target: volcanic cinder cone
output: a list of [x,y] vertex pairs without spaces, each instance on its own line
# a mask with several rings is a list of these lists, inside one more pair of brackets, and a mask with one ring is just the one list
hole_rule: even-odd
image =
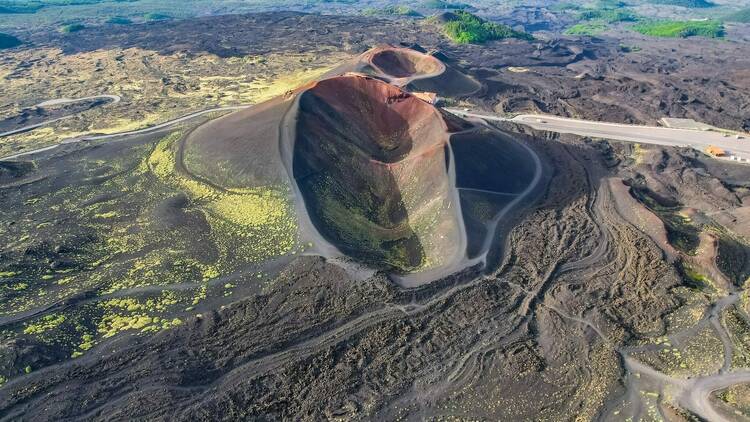
[[461,222],[449,170],[448,149],[449,131],[440,113],[433,106],[390,84],[363,75],[350,74],[319,81],[300,95],[294,149],[293,172],[310,217],[321,234],[343,252],[377,267],[405,272],[438,266],[460,254]]

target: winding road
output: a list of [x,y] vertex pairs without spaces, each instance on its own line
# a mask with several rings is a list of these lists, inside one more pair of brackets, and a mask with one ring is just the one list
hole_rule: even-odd
[[[671,146],[688,146],[702,151],[710,145],[718,146],[733,155],[750,160],[750,140],[728,137],[719,132],[630,125],[589,121],[542,115],[520,115],[511,119],[493,114],[483,114],[452,108],[445,108],[450,112],[462,117],[492,121],[502,121],[522,124],[538,130],[638,143]],[[720,312],[737,300],[737,295],[731,295],[719,301],[705,318],[711,322],[725,347],[725,361],[718,374],[690,379],[675,378],[660,372],[632,358],[626,349],[617,350],[623,358],[625,367],[629,375],[643,375],[663,385],[669,385],[677,391],[677,399],[683,407],[708,420],[719,421],[726,419],[711,405],[710,399],[713,392],[737,384],[750,382],[750,369],[731,370],[729,338],[719,319]],[[378,322],[392,318],[399,313],[419,312],[431,302],[415,305],[411,309],[401,306],[385,307],[347,321],[324,335],[304,339],[281,352],[271,353],[244,362],[216,382],[234,382],[241,377],[247,376],[245,369],[249,368],[253,374],[273,370],[293,356],[309,353],[313,344],[330,346],[347,333],[360,331]],[[239,105],[213,108],[190,113],[154,126],[136,130],[110,134],[86,136],[69,139],[58,144],[1,158],[0,162],[55,149],[61,145],[144,134],[156,131],[209,113],[247,109],[252,105]],[[531,193],[538,184],[542,175],[541,161],[535,152],[525,145],[521,144],[529,153],[536,167],[534,178],[527,188],[505,207],[491,223],[490,232],[494,232],[500,220]],[[567,314],[553,306],[545,305],[565,318],[588,326],[607,342],[611,344],[597,326],[585,318]],[[604,246],[595,248],[592,254],[580,261],[563,266],[561,270],[568,271],[584,267],[604,254]],[[41,107],[102,98],[107,98],[119,103],[120,97],[104,95],[77,99],[61,99],[48,101],[37,105]],[[59,118],[0,134],[1,138],[37,128],[69,117]],[[606,233],[602,233],[601,244],[606,242]],[[458,376],[461,365],[454,372]],[[22,382],[14,379],[13,383]]]
[[[113,105],[121,101],[121,96],[105,94],[105,95],[92,96],[74,99],[64,98],[45,101],[34,106],[38,108],[43,108],[51,106],[81,102],[100,99],[105,99],[110,100]],[[41,127],[72,117],[74,115],[68,115],[57,118],[5,132],[0,133],[0,137],[4,137],[26,132]]]
[[525,125],[537,130],[541,130],[559,133],[563,133],[628,142],[678,147],[684,147],[688,146],[703,152],[708,146],[716,146],[726,151],[728,156],[733,155],[750,163],[750,135],[731,135],[722,132],[635,125],[591,121],[567,118],[549,115],[534,115],[526,114],[508,118],[493,113],[482,113],[454,108],[446,108],[445,110],[461,117],[470,117],[493,121],[511,122]]
[[[85,136],[63,140],[61,143],[42,148],[16,154],[0,158],[0,161],[7,161],[14,160],[21,157],[55,149],[61,145],[77,143],[84,141],[92,141],[99,140],[150,133],[191,119],[203,115],[215,112],[234,111],[245,109],[253,105],[239,105],[237,106],[230,106],[213,108],[190,113],[163,123],[141,129],[123,132],[108,134]],[[60,119],[57,119],[39,124],[38,126],[42,126],[65,118],[70,116],[67,116]],[[0,134],[0,137],[8,135]]]
[[[640,399],[640,388],[634,388],[642,377],[650,379],[659,386],[660,396],[664,398],[667,388],[683,408],[706,420],[713,421],[729,421],[712,404],[711,397],[717,391],[736,385],[750,382],[750,368],[731,368],[733,347],[726,328],[721,324],[720,314],[739,300],[738,292],[732,291],[711,305],[697,326],[710,323],[723,345],[724,351],[723,365],[716,374],[685,379],[667,375],[633,358],[630,354],[635,350],[625,347],[617,348],[593,322],[585,318],[567,314],[554,306],[543,304],[564,318],[589,327],[622,357],[629,382],[628,389],[632,405],[641,404],[634,414],[636,421],[644,409]],[[510,119],[490,114],[480,114],[449,108],[445,110],[461,117],[489,121],[508,121],[527,125],[535,129],[632,142],[672,146],[689,146],[701,150],[710,145],[716,145],[738,155],[750,156],[750,140],[729,139],[716,132],[590,122],[549,116],[523,115]],[[609,235],[600,225],[600,238],[597,246],[590,255],[579,261],[562,265],[558,272],[581,269],[604,257]],[[591,207],[595,212],[602,213],[600,207],[609,201],[609,189],[601,189]],[[687,330],[693,330],[698,327],[692,327]]]

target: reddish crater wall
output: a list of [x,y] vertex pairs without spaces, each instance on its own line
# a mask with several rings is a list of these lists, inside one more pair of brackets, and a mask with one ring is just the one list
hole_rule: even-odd
[[436,202],[450,202],[450,185],[446,164],[446,147],[450,135],[440,113],[431,105],[396,87],[379,80],[359,75],[347,75],[319,81],[302,94],[299,101],[293,163],[294,174],[311,218],[323,235],[344,252],[370,263],[405,271],[421,266],[432,245],[422,244],[423,235],[416,233],[413,226],[417,225],[425,232],[432,229],[418,220],[424,218],[436,226],[447,223],[448,215]]

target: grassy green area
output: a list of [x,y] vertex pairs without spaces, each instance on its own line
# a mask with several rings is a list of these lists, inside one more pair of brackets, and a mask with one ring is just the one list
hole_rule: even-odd
[[122,17],[116,16],[110,18],[105,21],[105,23],[111,24],[124,25],[128,25],[133,23],[132,20]]
[[692,36],[699,36],[711,38],[722,38],[725,33],[724,28],[721,22],[713,20],[705,21],[684,21],[660,20],[658,21],[650,21],[637,24],[631,28],[635,31],[645,35],[657,37],[668,37],[673,38],[680,37],[684,38]]
[[455,19],[443,24],[445,33],[449,38],[455,42],[463,44],[469,43],[476,44],[480,44],[489,41],[510,38],[530,40],[534,39],[530,34],[516,31],[505,25],[488,22],[470,13],[463,11],[457,11],[454,13]]
[[744,8],[729,15],[724,18],[724,21],[730,22],[743,23],[750,23],[750,8]]
[[638,20],[638,16],[634,13],[624,9],[616,9],[601,8],[597,9],[587,9],[580,12],[578,17],[582,20],[595,20],[609,23],[624,22],[634,22]]
[[21,44],[21,41],[17,38],[13,36],[8,34],[0,33],[0,49],[5,49],[15,47]]
[[86,27],[82,24],[76,23],[72,24],[70,24],[64,25],[59,28],[60,32],[67,34],[77,32],[85,28]]
[[650,0],[650,3],[655,4],[668,5],[679,6],[689,8],[707,8],[716,6],[715,4],[709,1],[705,0]]
[[587,23],[580,23],[573,26],[569,28],[565,31],[565,34],[570,35],[580,35],[591,36],[599,34],[605,31],[608,27],[606,24],[598,22],[591,22]]
[[389,6],[381,9],[371,8],[364,9],[362,12],[364,15],[371,16],[383,15],[384,16],[402,16],[419,17],[422,15],[410,7],[402,5],[397,6]]

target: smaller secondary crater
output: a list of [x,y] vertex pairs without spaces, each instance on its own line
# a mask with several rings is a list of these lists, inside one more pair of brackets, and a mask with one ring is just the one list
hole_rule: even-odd
[[380,47],[371,51],[369,55],[369,64],[378,71],[391,78],[408,78],[415,79],[439,75],[445,71],[445,66],[438,60],[434,57],[408,48]]

